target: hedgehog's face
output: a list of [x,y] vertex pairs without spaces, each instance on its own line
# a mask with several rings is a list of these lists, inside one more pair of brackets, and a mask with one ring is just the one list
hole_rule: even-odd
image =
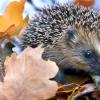
[[[64,40],[66,41],[62,42],[62,45],[60,45],[62,49],[61,51],[64,53],[65,59],[63,60],[65,64],[66,61],[67,63],[66,62],[66,66],[68,62],[69,67],[71,66],[77,68],[85,70],[95,74],[100,75],[100,33],[98,32],[99,33],[95,32],[92,32],[88,33],[84,31],[81,29],[79,30],[78,28],[78,31],[74,30],[70,29],[72,30],[68,30],[64,37]],[[65,45],[66,47],[63,46]]]
[[65,69],[70,68],[74,68],[84,70],[95,74],[100,75],[100,33],[92,32],[88,33],[83,30],[79,29],[77,30],[79,31],[71,29],[70,30],[68,29],[65,33],[64,31],[64,36],[62,36],[62,37],[56,45],[52,48],[46,48],[44,53],[43,54],[43,58],[48,58],[56,62],[60,69],[64,68]]

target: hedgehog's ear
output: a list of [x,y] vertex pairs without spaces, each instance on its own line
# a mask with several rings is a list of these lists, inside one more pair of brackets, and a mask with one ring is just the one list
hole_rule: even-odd
[[67,31],[65,37],[66,40],[69,41],[76,43],[79,39],[79,37],[76,30],[74,29],[67,29]]

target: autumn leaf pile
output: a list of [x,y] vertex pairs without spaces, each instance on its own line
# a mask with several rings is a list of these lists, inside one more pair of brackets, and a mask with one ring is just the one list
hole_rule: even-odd
[[[25,2],[25,0],[20,0],[20,2],[14,1],[9,4],[6,8],[4,13],[0,18],[0,43],[1,43],[7,39],[10,43],[3,48],[0,48],[0,54],[1,58],[6,58],[0,66],[2,72],[0,75],[1,80],[0,85],[0,100],[47,100],[45,99],[52,100],[100,100],[100,92],[96,87],[94,81],[88,76],[79,77],[69,75],[66,79],[66,83],[64,84],[57,83],[56,81],[52,80],[51,79],[56,76],[57,73],[59,69],[55,63],[56,62],[49,61],[45,61],[41,58],[43,50],[40,46],[34,49],[30,47],[28,47],[24,50],[18,54],[12,52],[13,45],[12,42],[14,38],[15,37],[20,38],[20,37],[23,32],[23,31],[27,25],[29,17],[27,15],[25,19],[22,18]],[[88,7],[93,6],[95,2],[94,0],[74,0],[75,3]],[[10,51],[9,55],[11,56],[8,56],[8,51]],[[94,78],[96,77],[95,75]]]

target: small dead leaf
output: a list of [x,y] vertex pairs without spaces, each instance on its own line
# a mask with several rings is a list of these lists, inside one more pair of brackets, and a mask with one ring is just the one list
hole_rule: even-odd
[[55,81],[49,80],[51,78],[55,76],[58,71],[58,68],[54,62],[50,61],[45,61],[41,59],[41,55],[43,51],[40,47],[35,49],[33,49],[30,47],[29,47],[23,51],[23,52],[18,55],[17,56],[14,52],[11,56],[12,57],[7,57],[7,58],[4,65],[5,67],[5,74],[6,74],[4,78],[4,82],[2,83],[0,83],[0,100],[43,100],[51,97],[54,96],[57,90],[58,89],[57,84]]
[[61,85],[59,85],[58,90],[57,94],[58,93],[70,93],[78,86],[80,85],[72,83],[71,84]]
[[25,0],[21,0],[20,2],[16,1],[10,3],[5,10],[5,12],[3,16],[0,16],[0,38],[4,38],[5,36],[12,37],[15,35],[17,35],[19,32],[19,30],[26,26],[28,21],[28,15],[23,21],[23,16],[22,18],[24,8]]
[[80,5],[81,6],[90,7],[94,5],[95,4],[95,0],[75,0],[75,3]]

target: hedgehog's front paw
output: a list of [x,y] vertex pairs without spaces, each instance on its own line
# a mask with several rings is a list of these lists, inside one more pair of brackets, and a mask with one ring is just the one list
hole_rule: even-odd
[[59,71],[55,77],[51,79],[54,80],[59,83],[64,83],[65,82],[64,79],[64,73],[61,71]]

